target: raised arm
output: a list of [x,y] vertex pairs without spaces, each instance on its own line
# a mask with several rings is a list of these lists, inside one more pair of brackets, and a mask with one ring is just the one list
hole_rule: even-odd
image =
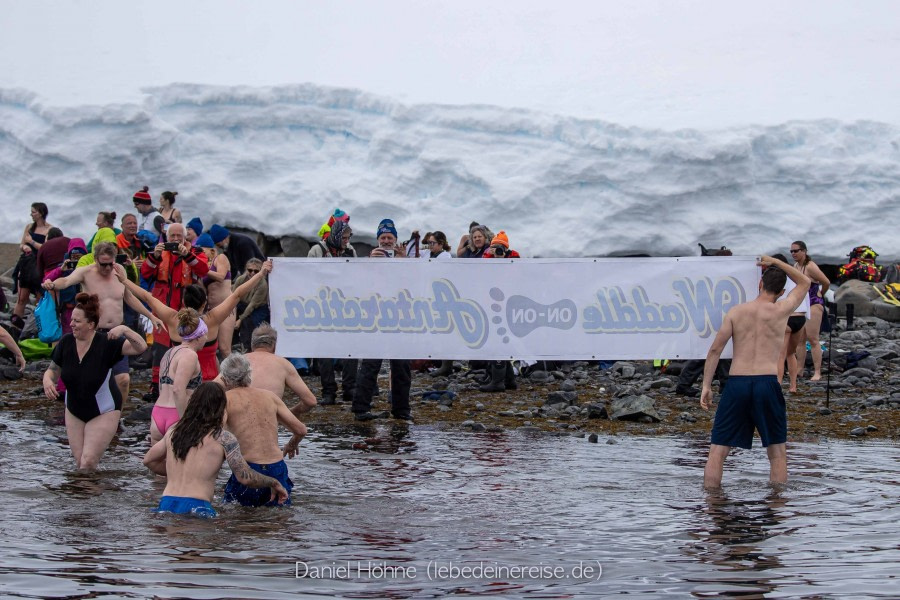
[[[149,305],[153,313],[159,317],[167,328],[171,330],[177,328],[177,311],[166,305],[153,296],[152,294],[127,278],[124,270],[120,265],[116,265],[115,271],[117,278],[126,286],[126,302],[128,293],[132,294],[135,298]],[[156,322],[151,317],[151,321]]]
[[235,436],[226,430],[222,430],[217,439],[223,446],[228,464],[238,481],[247,487],[261,488],[268,487],[272,490],[270,500],[278,499],[279,505],[288,499],[288,493],[278,481],[273,478],[263,475],[251,469],[242,456],[238,442]]
[[793,313],[799,306],[802,302],[805,295],[807,296],[811,281],[810,278],[798,269],[778,259],[766,255],[762,255],[758,263],[761,266],[778,268],[785,272],[790,279],[797,285],[782,302],[776,303],[776,307],[782,311],[786,317]]
[[239,301],[251,291],[255,288],[258,283],[272,270],[272,264],[269,259],[263,263],[261,270],[252,277],[242,283],[219,305],[207,313],[206,320],[208,326],[219,325],[227,318],[236,307]]
[[718,331],[716,336],[708,352],[704,367],[702,387],[700,401],[701,407],[705,410],[709,409],[712,393],[711,387],[713,378],[722,352],[727,344],[733,333],[733,324],[730,314],[726,313],[721,327]]
[[26,364],[26,362],[21,350],[12,336],[4,328],[0,327],[0,344],[2,344],[11,352],[15,355],[17,365],[20,372],[24,371]]

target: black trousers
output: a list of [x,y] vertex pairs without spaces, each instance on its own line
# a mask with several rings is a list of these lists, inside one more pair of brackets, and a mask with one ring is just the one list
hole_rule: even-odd
[[[381,366],[384,359],[361,359],[356,379],[356,387],[352,407],[353,413],[362,413],[369,412],[371,408],[371,401]],[[391,413],[400,416],[408,416],[410,412],[409,394],[411,383],[411,372],[409,360],[390,360],[391,394]]]
[[[677,389],[682,390],[691,388],[698,378],[702,376],[705,365],[705,360],[690,360],[683,367],[678,380]],[[714,378],[719,380],[720,384],[720,389],[724,387],[728,378],[728,374],[731,364],[731,359],[721,359],[718,363]]]
[[[342,381],[341,385],[343,394],[343,398],[345,402],[352,402],[354,396],[356,385],[358,365],[358,359],[340,359],[342,370]],[[322,390],[323,396],[337,396],[337,385],[335,376],[334,359],[326,358],[317,358],[316,361],[321,379]]]

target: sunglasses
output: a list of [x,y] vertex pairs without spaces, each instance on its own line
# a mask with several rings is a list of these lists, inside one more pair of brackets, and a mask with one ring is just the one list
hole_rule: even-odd
[[254,274],[259,273],[260,270],[258,269],[247,269],[247,272],[251,274]]
[[104,262],[99,262],[99,260],[96,264],[101,268],[112,268],[115,263],[113,262],[106,263]]
[[790,249],[790,253],[792,254],[804,251],[801,249]]

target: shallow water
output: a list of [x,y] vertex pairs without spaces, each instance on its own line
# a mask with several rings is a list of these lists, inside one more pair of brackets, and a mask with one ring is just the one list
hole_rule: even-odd
[[[215,503],[221,517],[209,520],[150,513],[164,488],[139,463],[146,446],[143,427],[127,427],[97,475],[74,474],[63,427],[50,423],[50,408],[23,412],[0,411],[0,504],[0,594],[21,597],[116,597],[285,598],[299,595],[359,598],[393,598],[491,595],[534,598],[593,597],[626,593],[639,596],[897,597],[900,585],[899,447],[887,442],[790,444],[791,483],[779,491],[768,486],[765,451],[738,452],[727,461],[723,494],[708,494],[700,488],[706,445],[693,439],[617,437],[614,444],[518,432],[485,434],[439,432],[424,426],[383,423],[352,429],[312,432],[302,447],[302,456],[289,462],[295,484],[293,508],[252,510]],[[452,569],[480,567],[482,572],[458,572]],[[514,571],[538,566],[528,574]],[[222,470],[219,492],[228,473]]]

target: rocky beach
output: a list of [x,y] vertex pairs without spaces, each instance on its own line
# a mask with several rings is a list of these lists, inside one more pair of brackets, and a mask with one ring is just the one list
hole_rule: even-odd
[[[413,416],[418,426],[477,432],[515,429],[583,437],[588,441],[614,443],[617,435],[679,435],[707,438],[715,411],[703,411],[697,398],[676,394],[675,387],[681,363],[672,362],[658,369],[650,361],[622,361],[604,365],[584,362],[557,363],[546,370],[532,367],[518,377],[518,390],[487,394],[477,390],[485,371],[458,362],[448,377],[433,377],[426,371],[414,372],[411,393]],[[801,375],[798,392],[787,396],[789,441],[812,441],[829,438],[861,438],[900,439],[900,322],[900,307],[885,304],[868,283],[853,281],[837,288],[838,315],[847,314],[847,304],[854,304],[855,317],[849,325],[845,317],[838,318],[833,335],[823,334],[822,340],[830,350],[830,376],[828,349],[824,357],[823,380],[814,382]],[[44,398],[40,382],[47,360],[30,361],[23,375],[18,373],[8,351],[0,351],[0,410],[25,411],[51,408],[56,404]],[[139,399],[149,388],[150,369],[133,370],[131,399],[123,407],[123,419],[131,424],[149,420],[150,406]],[[305,419],[308,427],[355,424],[349,405],[317,406]],[[387,361],[379,378],[380,395],[373,400],[373,411],[389,417]],[[303,378],[318,398],[322,398],[318,377],[309,374]],[[8,273],[3,282],[8,298],[12,298]],[[0,313],[0,325],[9,326],[9,313]],[[289,406],[298,400],[294,397],[286,397]]]

